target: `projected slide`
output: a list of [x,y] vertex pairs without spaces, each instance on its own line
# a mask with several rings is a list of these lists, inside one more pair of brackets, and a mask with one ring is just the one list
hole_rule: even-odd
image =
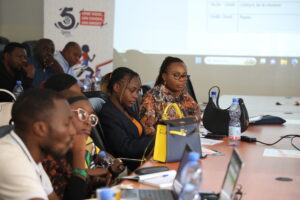
[[[117,51],[121,52],[125,52],[129,50],[136,50],[144,53],[159,54],[168,54],[199,55],[194,62],[204,62],[207,64],[220,64],[253,65],[266,62],[270,64],[282,62],[280,59],[286,59],[288,63],[292,62],[298,64],[298,58],[300,54],[300,0],[285,0],[279,1],[255,0],[151,0],[140,1],[138,0],[116,0],[115,33],[114,46]],[[275,61],[271,61],[274,57]]]

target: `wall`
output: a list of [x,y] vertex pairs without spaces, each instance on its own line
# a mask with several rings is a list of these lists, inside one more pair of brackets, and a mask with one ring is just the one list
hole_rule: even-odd
[[[209,88],[214,85],[219,85],[222,89],[221,94],[259,95],[280,96],[300,96],[300,67],[293,67],[289,66],[283,67],[266,67],[210,66],[209,67],[194,64],[193,56],[176,55],[184,60],[188,68],[188,72],[191,76],[195,92],[199,101],[207,101],[207,93]],[[43,0],[0,0],[0,35],[8,38],[12,41],[16,41],[21,42],[27,40],[34,40],[43,37]],[[160,65],[166,55],[146,55],[133,50],[125,53],[121,54],[116,51],[114,53],[114,67],[127,66],[138,72],[141,76],[143,83],[153,82],[157,76]]]
[[[211,86],[218,85],[221,89],[221,94],[254,95],[279,96],[300,96],[300,67],[284,66],[250,66],[207,66],[196,64],[194,64],[194,56],[180,55],[175,55],[182,59],[186,64],[188,69],[188,74],[190,74],[193,85],[198,101],[208,101],[208,91]],[[139,73],[144,84],[145,83],[155,81],[160,66],[163,60],[167,55],[151,55],[132,50],[125,53],[119,53],[115,51],[114,56],[114,66],[128,66]]]
[[43,35],[43,0],[0,0],[0,36],[8,38],[11,41],[21,42],[29,40],[35,40],[41,38]]

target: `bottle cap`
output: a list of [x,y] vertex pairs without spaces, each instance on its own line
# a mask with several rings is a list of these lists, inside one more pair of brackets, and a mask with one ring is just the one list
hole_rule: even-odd
[[211,94],[212,96],[216,96],[216,92],[214,91],[212,91]]
[[21,85],[22,83],[23,82],[19,80],[17,81],[16,82],[17,85]]
[[88,74],[86,74],[86,78],[90,78],[90,75]]
[[233,98],[232,101],[234,103],[238,103],[238,98]]
[[101,72],[101,68],[97,68],[99,69],[96,71]]
[[109,200],[113,199],[114,193],[112,189],[110,188],[101,188],[99,191],[100,194],[99,195],[101,200]]
[[100,157],[103,158],[107,155],[106,154],[104,151],[101,151],[99,154]]
[[188,160],[191,161],[198,161],[200,157],[200,154],[197,152],[190,152],[188,155]]

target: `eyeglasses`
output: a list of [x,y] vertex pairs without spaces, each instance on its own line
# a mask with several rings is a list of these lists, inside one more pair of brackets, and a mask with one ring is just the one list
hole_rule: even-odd
[[73,112],[77,112],[78,118],[78,119],[82,121],[86,121],[88,120],[90,122],[91,126],[96,126],[96,125],[98,122],[98,118],[95,114],[91,114],[89,115],[87,111],[81,108],[77,108],[76,110],[72,110]]
[[181,74],[178,72],[170,72],[172,73],[167,72],[167,74],[169,74],[173,75],[173,76],[175,80],[180,80],[180,79],[184,80],[188,80],[190,76],[190,75],[185,74]]

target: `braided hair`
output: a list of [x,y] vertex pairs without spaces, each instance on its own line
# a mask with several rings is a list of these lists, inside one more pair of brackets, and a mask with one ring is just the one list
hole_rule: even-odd
[[129,78],[128,82],[130,82],[132,78],[136,77],[140,78],[139,77],[138,73],[137,73],[130,69],[126,67],[117,67],[112,73],[109,82],[107,86],[108,91],[112,94],[113,90],[113,88],[114,84],[118,83],[126,77],[130,77]]
[[157,85],[163,84],[164,82],[163,77],[162,79],[162,74],[167,72],[168,66],[175,62],[179,62],[183,63],[183,62],[180,58],[168,56],[168,57],[165,58],[160,68],[159,75],[158,75],[155,83],[155,87]]

